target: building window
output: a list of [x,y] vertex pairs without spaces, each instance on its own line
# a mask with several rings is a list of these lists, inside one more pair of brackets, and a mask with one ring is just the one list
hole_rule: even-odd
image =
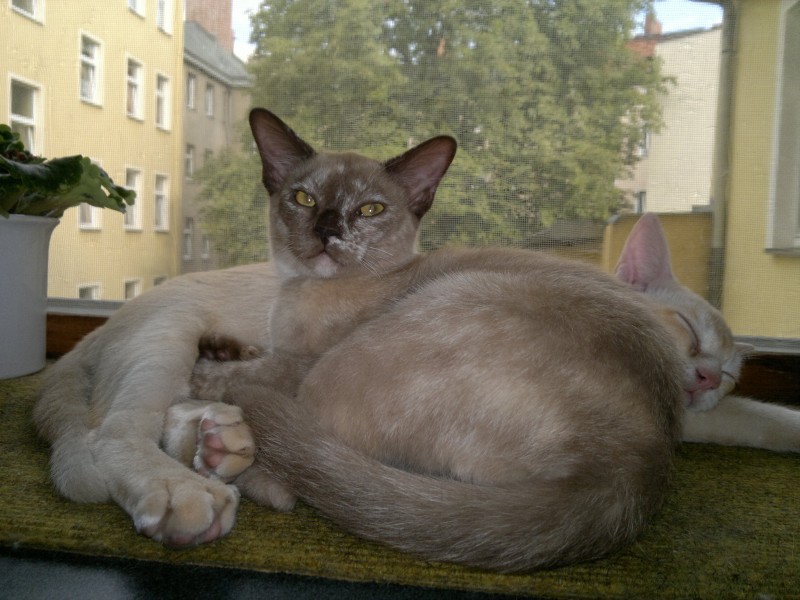
[[145,0],[128,0],[128,6],[130,10],[131,10],[140,16],[145,16]]
[[203,165],[205,166],[209,161],[213,159],[214,153],[212,149],[205,149],[204,152],[204,156]]
[[170,125],[170,83],[168,78],[159,74],[156,79],[156,125],[160,128],[165,129],[169,129]]
[[43,21],[44,5],[44,0],[11,0],[11,5],[14,10],[24,15],[37,21]]
[[143,69],[142,64],[132,59],[128,59],[127,64],[127,86],[126,107],[127,115],[132,118],[143,119],[142,91]]
[[21,141],[30,152],[36,154],[41,152],[39,145],[39,99],[40,89],[36,86],[12,78],[10,94],[11,98],[10,125],[11,129],[19,134]]
[[785,3],[786,8],[783,14],[783,23],[782,58],[780,62],[780,75],[778,95],[778,108],[776,112],[776,146],[773,153],[774,182],[770,200],[773,217],[771,221],[768,242],[770,249],[783,250],[800,249],[800,162],[800,70],[796,69],[800,61],[800,0],[792,3]]
[[128,206],[123,218],[123,224],[125,229],[130,230],[137,230],[141,229],[141,183],[142,175],[140,169],[130,168],[126,168],[126,180],[125,187],[134,190],[137,195],[136,201],[132,206]]
[[646,210],[646,190],[642,190],[635,193],[635,212],[638,214],[643,214]]
[[79,217],[79,225],[80,229],[89,230],[100,230],[100,209],[85,203],[80,204],[78,213]]
[[197,79],[194,74],[187,74],[186,89],[186,105],[188,109],[194,110],[196,105],[195,104],[196,87]]
[[187,261],[192,259],[192,254],[194,222],[193,218],[190,217],[185,219],[183,234],[183,259]]
[[78,298],[85,300],[97,300],[101,299],[100,286],[99,284],[85,284],[78,286]]
[[156,0],[156,23],[158,28],[164,32],[170,34],[172,33],[172,27],[171,0]]
[[186,147],[184,168],[185,174],[185,178],[191,179],[194,173],[194,162],[195,147],[188,143]]
[[213,117],[214,113],[214,97],[215,91],[213,85],[209,83],[206,85],[205,96],[205,111],[207,116]]
[[101,68],[102,64],[101,49],[100,43],[94,39],[84,34],[81,37],[80,60],[81,65],[80,69],[80,98],[85,101],[96,104],[100,104],[101,78]]
[[154,202],[154,226],[157,231],[169,231],[169,200],[168,191],[169,181],[167,176],[161,175],[156,175],[155,179]]
[[132,280],[128,280],[124,282],[124,289],[123,291],[125,300],[129,300],[134,298],[141,293],[141,281],[137,279]]
[[210,236],[209,238],[208,234],[203,234],[201,244],[201,258],[205,260],[210,257],[211,245]]

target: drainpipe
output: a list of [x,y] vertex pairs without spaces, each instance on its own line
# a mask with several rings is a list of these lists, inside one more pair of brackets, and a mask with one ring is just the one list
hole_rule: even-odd
[[712,3],[722,5],[723,11],[719,83],[711,188],[712,231],[710,255],[708,300],[717,308],[721,308],[725,265],[725,250],[730,163],[730,141],[732,126],[732,110],[735,60],[736,56],[736,0],[719,0]]

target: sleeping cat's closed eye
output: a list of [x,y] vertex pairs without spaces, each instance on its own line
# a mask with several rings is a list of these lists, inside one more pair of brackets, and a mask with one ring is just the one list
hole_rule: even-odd
[[691,342],[690,349],[690,356],[697,356],[701,351],[700,339],[691,322],[687,317],[679,312],[673,313],[686,329],[690,337]]

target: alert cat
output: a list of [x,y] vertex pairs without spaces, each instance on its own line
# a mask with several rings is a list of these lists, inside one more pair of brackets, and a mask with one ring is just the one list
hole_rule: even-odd
[[[257,466],[238,478],[247,496],[278,508],[291,509],[294,493],[311,503],[335,522],[354,533],[432,558],[511,570],[562,563],[601,554],[616,546],[623,534],[591,539],[584,529],[577,540],[575,530],[552,528],[546,535],[530,508],[547,504],[538,494],[553,493],[557,486],[526,487],[542,472],[526,471],[514,462],[535,452],[517,451],[505,436],[515,429],[517,418],[541,434],[545,417],[524,412],[516,402],[512,415],[504,415],[502,397],[509,374],[525,379],[508,364],[519,366],[519,355],[529,356],[529,348],[515,344],[521,336],[504,336],[478,353],[463,350],[480,339],[480,329],[502,330],[494,303],[506,304],[526,269],[538,272],[537,259],[506,253],[491,255],[484,252],[454,256],[440,254],[429,257],[446,276],[468,273],[468,283],[441,285],[436,278],[416,289],[376,322],[366,324],[325,354],[300,388],[298,400],[293,400],[293,388],[302,377],[286,378],[276,374],[303,371],[307,365],[281,347],[258,362],[221,364],[201,361],[196,369],[195,392],[209,399],[221,398],[242,405],[255,428],[260,451]],[[701,298],[679,284],[672,274],[666,240],[655,215],[644,215],[632,231],[616,269],[617,277],[650,299],[650,309],[665,321],[682,356],[683,440],[800,450],[800,412],[729,395],[748,347],[735,343],[720,314]],[[556,520],[567,511],[577,523],[599,509],[602,502],[589,507],[567,494],[557,494],[562,511],[550,504],[548,517]],[[508,288],[476,292],[473,288],[501,268],[515,276]],[[535,466],[546,471],[547,458],[578,470],[579,452],[571,455],[558,449]],[[478,312],[493,315],[485,321],[469,319],[469,294],[483,298]],[[528,401],[536,403],[541,371],[528,379]],[[206,340],[211,356],[220,347],[237,346],[235,340]],[[287,294],[305,299],[319,286],[319,281]],[[291,332],[289,350],[309,352],[294,345],[303,328]],[[550,464],[550,485],[563,474]],[[217,445],[207,449],[215,459],[226,452]],[[525,499],[516,496],[519,487],[529,495]],[[481,439],[488,429],[496,439]],[[454,311],[462,314],[441,324]],[[345,282],[325,282],[329,289]],[[632,526],[621,518],[616,527]],[[584,452],[593,443],[584,438]],[[588,424],[574,421],[577,430]],[[537,298],[532,289],[525,299]],[[277,306],[288,299],[282,293]],[[417,304],[431,303],[427,311]],[[448,307],[448,299],[461,307]]]
[[[215,478],[207,478],[190,469],[191,460],[172,447],[164,427],[167,407],[187,399],[189,378],[198,355],[198,340],[208,331],[233,336],[250,346],[270,345],[269,312],[281,278],[297,277],[318,278],[343,277],[395,269],[411,261],[419,220],[431,205],[437,185],[455,154],[455,142],[449,137],[434,138],[382,163],[351,153],[331,154],[316,152],[273,114],[257,108],[250,115],[251,128],[264,160],[263,182],[271,195],[270,213],[273,265],[262,264],[178,277],[122,306],[107,322],[46,371],[33,414],[39,433],[52,444],[51,473],[56,489],[67,498],[81,502],[115,501],[130,515],[138,532],[170,544],[181,545],[210,541],[228,533],[234,522],[240,492],[222,481],[230,471],[237,473],[253,459],[245,455],[238,462],[232,454],[212,468]],[[206,405],[183,403],[182,418],[202,419]],[[311,219],[314,189],[324,193],[330,202]],[[217,414],[222,433],[239,418],[239,414]],[[282,185],[290,169],[296,188]]]

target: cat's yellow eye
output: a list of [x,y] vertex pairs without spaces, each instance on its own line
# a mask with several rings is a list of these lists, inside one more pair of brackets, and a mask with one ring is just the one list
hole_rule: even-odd
[[313,207],[317,204],[313,197],[306,192],[298,189],[295,193],[295,201],[300,205],[306,207]]
[[378,203],[370,203],[364,205],[360,207],[359,212],[361,216],[368,217],[374,216],[384,211],[385,205]]

